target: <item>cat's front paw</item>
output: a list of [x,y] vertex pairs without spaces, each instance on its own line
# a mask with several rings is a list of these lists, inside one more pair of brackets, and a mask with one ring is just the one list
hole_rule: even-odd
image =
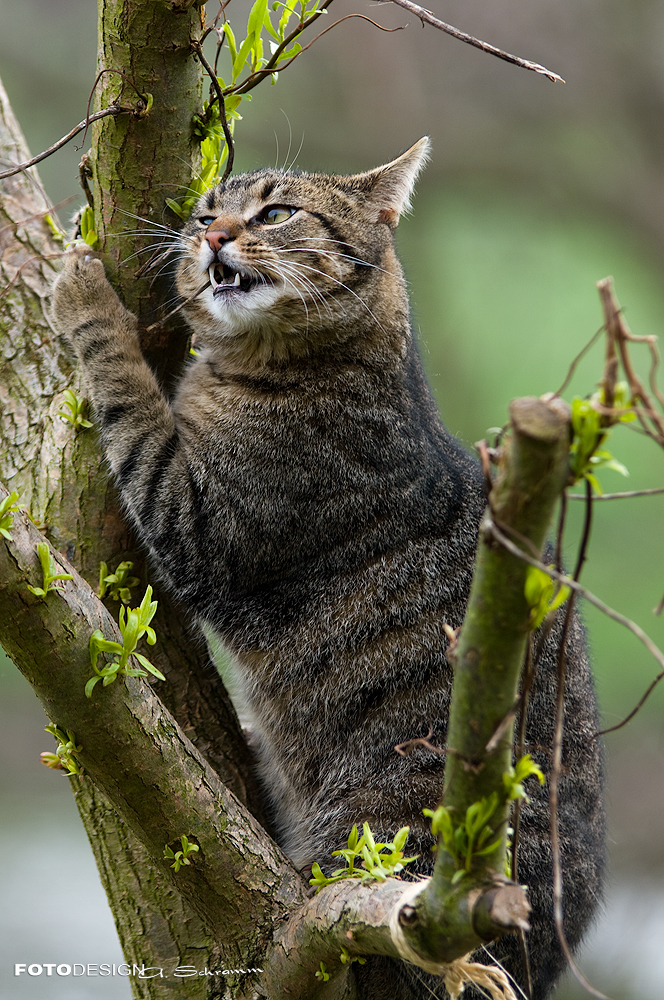
[[81,339],[95,326],[126,327],[128,319],[133,326],[133,316],[122,304],[106,277],[103,264],[89,247],[78,246],[64,257],[64,268],[54,283],[51,316],[55,329],[73,343],[75,347],[81,347]]

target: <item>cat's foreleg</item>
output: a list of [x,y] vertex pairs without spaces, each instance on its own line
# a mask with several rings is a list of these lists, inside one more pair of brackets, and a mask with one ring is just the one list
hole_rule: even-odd
[[[174,415],[140,349],[135,316],[125,308],[106,278],[102,262],[83,249],[66,255],[64,269],[55,282],[51,315],[54,326],[74,347],[80,359],[86,391],[91,398],[108,461],[120,488],[124,504],[147,542],[153,545],[161,528],[160,517],[155,514],[154,498],[159,488],[178,495],[181,503],[186,504],[180,476],[179,490],[169,490],[169,482],[185,464]],[[177,538],[177,521],[170,531],[170,553],[177,559],[186,540]]]
[[84,251],[77,250],[65,256],[65,266],[54,285],[52,319],[57,330],[73,345],[80,359],[87,391],[91,397],[109,463],[122,488],[132,477],[134,472],[147,464],[175,434],[175,422],[172,412],[140,350],[135,316],[124,307],[106,277],[102,262]]

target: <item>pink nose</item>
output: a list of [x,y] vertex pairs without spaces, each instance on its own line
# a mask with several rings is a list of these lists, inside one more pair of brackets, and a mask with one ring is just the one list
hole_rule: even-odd
[[211,248],[215,253],[219,251],[224,243],[230,240],[231,236],[227,230],[217,230],[213,231],[209,231],[206,233],[204,238],[209,242]]

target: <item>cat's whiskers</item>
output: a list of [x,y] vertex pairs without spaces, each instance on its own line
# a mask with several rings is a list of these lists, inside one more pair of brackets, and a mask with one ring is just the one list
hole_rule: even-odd
[[[120,209],[121,213],[127,216],[143,223],[147,226],[162,230],[176,236],[182,235],[176,230],[169,226],[164,225],[130,212]],[[138,230],[137,232],[142,232],[142,230]]]
[[322,322],[322,316],[320,311],[319,302],[324,306],[330,318],[333,316],[333,311],[329,303],[315,283],[309,277],[298,272],[297,263],[280,261],[278,273],[283,277],[283,272],[289,272],[291,279],[291,285],[296,278],[303,289],[307,289],[318,312],[319,322]]
[[358,257],[343,253],[339,251],[334,251],[323,248],[304,247],[298,246],[296,247],[283,247],[277,248],[279,252],[286,253],[307,252],[321,255],[330,258],[334,256],[344,258],[354,263],[377,270],[395,279],[397,275],[377,265]]
[[179,249],[179,245],[174,243],[170,245],[162,243],[154,243],[140,249],[126,257],[122,260],[122,264],[126,264],[142,254],[152,251],[160,251],[162,255],[170,255],[174,253]]
[[367,311],[379,328],[384,332],[386,332],[378,319],[364,300],[350,287],[340,280],[335,278],[331,275],[319,269],[299,261],[293,266],[304,268],[322,276],[334,282],[347,291],[357,299]]
[[[306,316],[306,323],[307,331],[309,328],[309,312],[306,300],[304,296],[297,286],[294,280],[292,280],[279,270],[277,273],[277,277],[287,285],[293,288],[294,292],[300,299],[304,308]],[[271,262],[259,260],[256,262],[268,268],[271,266]],[[314,302],[318,311],[320,321],[320,311],[316,303]]]

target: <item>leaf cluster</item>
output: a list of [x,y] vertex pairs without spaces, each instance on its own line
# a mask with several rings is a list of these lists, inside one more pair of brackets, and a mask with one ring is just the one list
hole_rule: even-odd
[[315,977],[319,979],[321,982],[325,982],[329,981],[331,977],[327,970],[325,963],[321,961],[319,968],[315,973]]
[[615,424],[633,421],[636,417],[626,382],[618,382],[614,390],[614,406],[610,416],[606,411],[604,389],[600,390],[589,399],[574,398],[571,405],[571,416],[573,436],[570,448],[570,470],[574,483],[583,478],[589,481],[594,491],[601,495],[603,491],[595,473],[600,468],[608,468],[618,472],[625,476],[629,474],[625,466],[614,458],[611,452],[602,447],[610,432],[610,427]]
[[341,949],[340,959],[341,963],[349,965],[355,962],[361,965],[366,964],[366,958],[362,956],[354,956],[350,954],[346,948],[343,945]]
[[518,799],[528,800],[523,783],[529,776],[536,776],[541,785],[545,785],[545,776],[539,767],[532,759],[531,754],[525,754],[516,764],[503,773],[502,778],[505,791],[505,800],[510,801]]
[[90,428],[94,425],[89,421],[83,417],[87,406],[87,401],[83,398],[78,396],[71,390],[68,389],[64,391],[65,401],[64,399],[63,408],[57,411],[57,415],[70,422],[75,429],[83,428],[84,429]]
[[569,597],[571,590],[568,586],[561,585],[542,570],[529,564],[527,568],[524,589],[525,597],[530,609],[528,624],[530,630],[536,630],[548,615],[559,608]]
[[[346,867],[337,869],[329,877],[325,876],[317,862],[312,865],[312,878],[308,881],[318,891],[325,886],[345,879],[356,878],[366,881],[372,879],[383,881],[401,871],[405,865],[416,859],[417,856],[405,857],[403,851],[409,832],[409,827],[400,828],[391,843],[376,843],[367,821],[363,825],[363,835],[359,838],[357,826],[353,826],[348,839],[346,848],[332,852],[332,856],[342,856],[346,863]],[[359,860],[361,867],[355,867]]]
[[139,578],[130,575],[133,565],[133,561],[120,562],[114,572],[109,574],[106,562],[100,562],[99,575],[99,595],[100,599],[110,598],[116,601],[120,600],[126,605],[131,601],[131,589],[139,584]]
[[94,213],[91,206],[87,205],[81,210],[79,222],[80,235],[80,239],[73,242],[81,242],[93,249],[98,249],[99,239],[94,227]]
[[441,839],[447,851],[454,861],[456,869],[452,877],[452,884],[456,884],[466,874],[470,873],[475,858],[489,855],[500,847],[501,838],[490,822],[500,805],[516,799],[527,799],[523,782],[531,775],[536,775],[542,784],[545,780],[540,768],[534,763],[530,755],[526,754],[512,767],[502,775],[503,785],[502,794],[496,791],[467,807],[465,816],[461,822],[455,822],[454,811],[441,804],[434,810],[424,809],[423,814],[432,819],[432,835]]
[[12,491],[0,504],[0,533],[6,540],[11,541],[12,536],[10,530],[13,525],[15,513],[20,509],[16,503],[19,497],[18,493]]
[[[137,644],[144,635],[149,645],[156,644],[156,634],[149,624],[156,612],[158,601],[152,601],[152,587],[148,586],[140,606],[134,609],[120,608],[119,626],[123,639],[122,643],[105,639],[101,630],[95,630],[91,637],[89,646],[91,662],[95,675],[89,679],[85,687],[85,694],[89,699],[96,684],[101,680],[105,687],[114,682],[118,675],[131,676],[147,676],[147,672],[164,681],[164,675],[144,656],[136,651]],[[99,667],[98,658],[101,652],[116,654],[112,660]],[[136,667],[129,665],[132,655],[142,667]]]
[[183,849],[174,852],[170,846],[166,845],[164,851],[164,858],[173,861],[172,867],[177,873],[183,865],[190,865],[189,855],[199,851],[199,845],[189,842],[185,834],[179,838]]
[[[249,13],[244,38],[237,38],[230,23],[226,20],[220,30],[222,41],[226,41],[229,60],[229,80],[217,75],[217,80],[223,94],[225,115],[231,136],[234,132],[235,122],[242,119],[238,109],[243,99],[251,100],[251,95],[245,91],[269,76],[274,85],[278,77],[278,66],[296,57],[303,49],[295,39],[311,22],[326,11],[319,8],[319,0],[288,0],[284,3],[277,0],[271,4],[266,0],[256,0]],[[201,195],[219,182],[228,151],[221,120],[218,100],[215,96],[204,102],[203,113],[194,119],[194,133],[201,142],[201,169],[191,181],[188,193],[182,201],[166,198],[166,204],[179,218],[186,219]],[[295,28],[288,30],[293,18],[297,18]],[[266,43],[270,51],[269,59],[265,54]],[[241,79],[247,68],[250,74]]]
[[44,729],[55,737],[57,744],[55,753],[44,752],[39,755],[43,764],[51,768],[67,771],[67,775],[80,774],[80,769],[74,755],[82,751],[83,747],[76,745],[74,733],[70,730],[65,732],[55,725],[51,724]]
[[452,878],[452,884],[456,884],[463,876],[471,871],[474,858],[490,854],[500,846],[501,838],[489,840],[496,835],[489,822],[499,805],[499,794],[494,791],[490,796],[484,797],[467,808],[464,820],[455,826],[452,811],[443,805],[439,805],[435,811],[424,809],[423,814],[432,819],[432,832],[437,838],[441,837],[446,849],[455,862],[456,870]]
[[72,580],[73,576],[70,574],[56,573],[56,567],[50,547],[46,541],[38,544],[37,549],[42,571],[42,587],[34,587],[28,583],[28,588],[35,596],[44,599],[49,591],[57,589],[54,582],[61,581]]

